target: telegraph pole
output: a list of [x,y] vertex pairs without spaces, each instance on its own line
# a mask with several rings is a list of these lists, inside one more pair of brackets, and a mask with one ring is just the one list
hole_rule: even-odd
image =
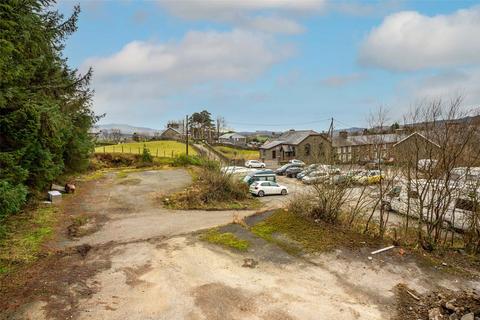
[[188,130],[188,115],[186,115],[185,125],[185,129],[186,145],[186,154],[188,157],[189,147]]

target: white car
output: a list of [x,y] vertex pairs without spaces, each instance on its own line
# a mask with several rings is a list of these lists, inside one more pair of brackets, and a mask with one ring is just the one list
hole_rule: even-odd
[[266,164],[257,160],[249,160],[245,162],[245,166],[249,168],[265,168]]
[[291,159],[293,160],[289,160],[289,163],[294,164],[305,165],[305,163],[303,161],[295,159]]
[[280,185],[275,182],[269,181],[255,181],[250,187],[250,193],[257,196],[262,197],[266,195],[288,195],[288,190],[286,186]]

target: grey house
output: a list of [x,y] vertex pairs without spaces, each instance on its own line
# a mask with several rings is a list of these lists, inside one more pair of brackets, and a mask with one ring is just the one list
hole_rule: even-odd
[[246,137],[236,133],[228,133],[221,135],[218,140],[219,140],[219,143],[229,144],[239,146],[246,146],[246,142],[247,138]]
[[325,135],[311,130],[301,130],[297,131],[293,130],[289,130],[273,140],[265,142],[260,148],[260,158],[264,161],[273,161],[279,163],[287,162],[293,159],[298,159],[303,161],[306,163],[326,163],[329,161],[331,153],[331,143]]

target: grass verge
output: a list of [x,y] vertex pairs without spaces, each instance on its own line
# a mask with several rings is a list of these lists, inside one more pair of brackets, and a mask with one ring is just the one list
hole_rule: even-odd
[[4,274],[15,270],[15,268],[24,265],[34,262],[38,257],[41,251],[42,245],[52,237],[54,233],[54,228],[58,220],[58,215],[59,209],[53,206],[48,206],[35,209],[31,211],[26,211],[18,215],[12,217],[6,221],[6,233],[4,237],[0,239],[0,274]]
[[220,233],[218,229],[214,228],[216,229],[211,229],[201,235],[200,239],[207,242],[225,247],[234,249],[240,251],[247,251],[250,245],[250,243],[246,240],[239,239],[233,234],[229,232],[224,233]]
[[251,160],[255,160],[259,159],[259,151],[257,150],[250,150],[240,149],[232,147],[222,146],[214,146],[213,148],[218,151],[225,156],[230,159],[240,159]]

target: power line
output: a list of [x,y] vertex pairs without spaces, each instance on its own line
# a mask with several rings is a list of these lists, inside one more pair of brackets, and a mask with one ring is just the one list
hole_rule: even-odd
[[302,125],[319,123],[331,120],[331,118],[326,118],[326,119],[311,121],[307,122],[291,123],[293,122],[285,123],[281,123],[283,124],[278,123],[274,124],[258,123],[244,123],[240,122],[226,121],[230,124],[240,125],[251,126],[291,126]]

